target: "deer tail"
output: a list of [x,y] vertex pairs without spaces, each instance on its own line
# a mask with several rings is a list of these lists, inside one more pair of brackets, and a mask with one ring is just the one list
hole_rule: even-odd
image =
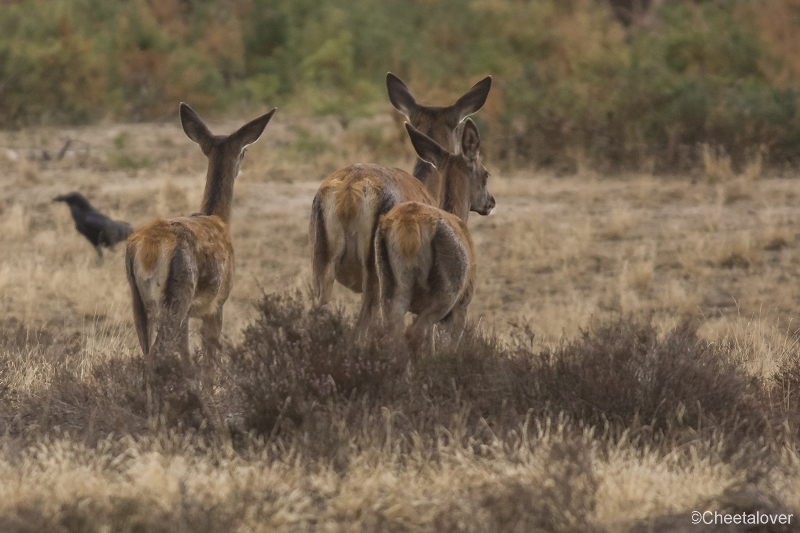
[[345,224],[351,223],[356,217],[361,206],[363,191],[357,179],[350,179],[346,180],[337,186],[334,194],[335,200],[335,211],[337,218]]
[[421,246],[421,230],[419,222],[413,217],[402,217],[393,224],[394,235],[397,246],[402,256],[406,259],[410,259],[417,255]]

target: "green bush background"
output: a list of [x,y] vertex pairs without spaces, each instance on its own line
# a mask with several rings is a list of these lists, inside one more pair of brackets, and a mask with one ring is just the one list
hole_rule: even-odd
[[614,17],[607,2],[593,0],[184,0],[0,0],[0,128],[33,124],[75,124],[109,118],[115,120],[150,120],[167,116],[181,99],[200,109],[234,112],[243,108],[272,106],[338,116],[344,123],[388,105],[383,83],[386,70],[395,72],[426,99],[450,101],[487,73],[495,77],[491,98],[478,118],[488,151],[497,161],[522,162],[569,171],[584,163],[610,169],[627,166],[669,169],[693,164],[700,142],[723,148],[741,165],[758,150],[779,164],[800,160],[800,120],[798,116],[800,0],[665,1],[645,23],[623,26]]

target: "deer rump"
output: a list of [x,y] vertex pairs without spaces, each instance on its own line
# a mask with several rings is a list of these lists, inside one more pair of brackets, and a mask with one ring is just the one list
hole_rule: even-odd
[[[379,217],[387,213],[396,205],[406,200],[433,203],[431,195],[419,180],[402,170],[369,164],[357,164],[340,170],[328,177],[321,186],[313,202],[310,229],[312,256],[315,273],[332,267],[335,279],[354,292],[361,293],[364,288],[366,270],[370,268],[369,262],[374,261],[373,240]],[[326,285],[320,279],[319,286]]]
[[[152,336],[177,337],[186,326],[186,318],[200,318],[215,314],[231,292],[234,269],[234,254],[228,227],[218,216],[195,215],[166,220],[156,219],[139,230],[129,239],[126,251],[126,269],[134,300],[134,316],[137,333],[143,352],[148,353]],[[154,324],[158,324],[158,332],[150,331]]]
[[[432,206],[414,202],[408,202],[399,205],[381,218],[375,237],[375,260],[377,265],[382,313],[389,326],[397,328],[402,324],[405,313],[409,311],[418,315],[416,329],[423,329],[448,318],[455,311],[463,315],[472,298],[476,274],[473,244],[466,225],[459,217]],[[453,333],[454,339],[460,337],[463,321],[462,315]]]

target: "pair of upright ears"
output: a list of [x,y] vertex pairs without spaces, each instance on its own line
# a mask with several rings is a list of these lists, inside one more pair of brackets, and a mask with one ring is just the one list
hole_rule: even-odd
[[[488,76],[477,83],[463,95],[453,105],[443,108],[434,108],[417,104],[406,85],[396,76],[390,72],[386,76],[386,84],[390,101],[394,107],[404,115],[408,120],[421,109],[432,111],[448,115],[452,123],[456,126],[466,119],[464,126],[461,141],[461,152],[469,159],[473,160],[477,158],[480,142],[479,134],[475,125],[468,117],[482,108],[485,103],[491,88],[492,78]],[[445,160],[451,154],[431,139],[407,123],[405,125],[415,150],[420,158],[438,168],[442,168]]]
[[277,109],[275,108],[263,115],[249,122],[228,136],[214,136],[200,117],[190,106],[182,102],[179,109],[182,128],[188,137],[200,146],[204,154],[208,156],[215,141],[227,144],[238,154],[247,146],[257,141]]
[[[441,112],[450,114],[455,120],[455,124],[459,124],[467,117],[475,113],[482,108],[485,103],[491,88],[492,80],[491,75],[478,82],[452,105],[441,109]],[[417,104],[407,87],[397,76],[389,72],[386,76],[386,82],[389,98],[392,105],[408,119],[420,109],[431,109],[430,107]]]

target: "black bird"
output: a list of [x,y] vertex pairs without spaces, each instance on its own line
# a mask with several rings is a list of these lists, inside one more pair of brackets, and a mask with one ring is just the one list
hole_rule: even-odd
[[125,240],[133,231],[131,226],[125,222],[112,220],[95,209],[86,199],[83,195],[77,192],[72,192],[68,194],[58,196],[52,200],[56,202],[64,202],[68,204],[77,230],[91,242],[98,254],[100,261],[103,257],[102,247],[106,247],[112,250],[115,244]]

